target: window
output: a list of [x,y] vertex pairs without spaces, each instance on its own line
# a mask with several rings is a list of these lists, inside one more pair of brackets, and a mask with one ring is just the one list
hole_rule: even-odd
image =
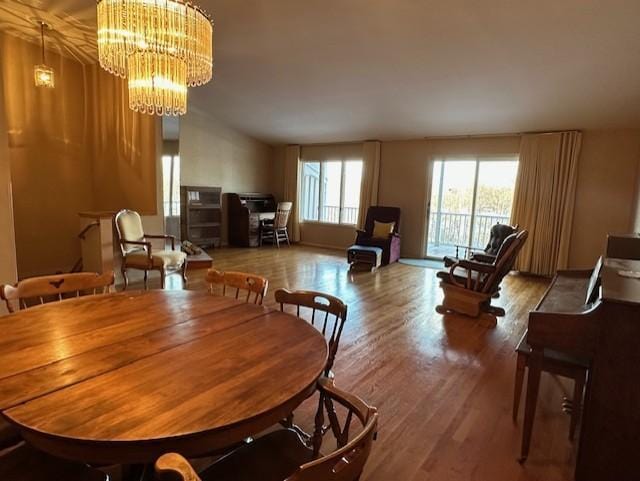
[[163,181],[163,199],[164,217],[180,216],[180,156],[162,155]]
[[301,216],[303,221],[316,221],[337,224],[356,224],[358,217],[362,170],[362,160],[329,160],[324,162],[310,161],[302,162],[302,209]]
[[518,167],[518,159],[513,157],[489,158],[470,157],[468,158],[451,158],[436,160],[433,165],[433,170],[430,209],[428,224],[427,256],[436,257],[456,255],[456,246],[469,246],[476,249],[483,249],[489,237],[491,228],[495,223],[509,224]]

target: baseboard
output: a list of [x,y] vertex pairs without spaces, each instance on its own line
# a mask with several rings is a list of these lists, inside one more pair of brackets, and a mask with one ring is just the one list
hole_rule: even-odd
[[326,249],[346,252],[347,247],[343,247],[332,245],[322,244],[318,243],[314,243],[302,241],[297,243],[300,245]]

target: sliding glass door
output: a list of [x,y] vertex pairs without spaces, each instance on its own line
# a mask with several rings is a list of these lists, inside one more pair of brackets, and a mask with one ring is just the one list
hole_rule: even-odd
[[428,222],[426,256],[440,258],[446,255],[452,256],[464,254],[464,248],[469,247],[480,249],[486,245],[492,226],[497,223],[509,223],[518,166],[518,158],[466,158],[446,159],[435,161],[433,167],[432,186]]

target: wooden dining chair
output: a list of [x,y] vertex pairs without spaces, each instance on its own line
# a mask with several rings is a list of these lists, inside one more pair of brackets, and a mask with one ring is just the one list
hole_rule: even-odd
[[90,294],[101,294],[109,292],[111,287],[114,283],[114,273],[110,271],[102,274],[87,272],[72,273],[28,278],[20,281],[14,285],[0,285],[0,298],[5,301],[8,311],[12,313],[18,310],[53,301],[60,301],[72,297]]
[[[378,412],[359,398],[335,387],[331,379],[323,378],[318,381],[321,403],[315,418],[316,427],[312,447],[308,446],[295,430],[289,429],[280,429],[269,433],[232,451],[198,474],[181,455],[173,453],[165,454],[156,461],[155,468],[160,481],[221,481],[226,480],[243,481],[355,481],[359,479],[369,456],[377,432]],[[323,438],[328,431],[332,433],[337,447],[333,452],[322,455]],[[362,427],[355,436],[351,436],[352,422],[355,417]],[[329,422],[328,430],[324,427],[325,415]],[[336,404],[342,407],[337,411],[333,408]]]
[[[246,291],[246,296],[243,292],[242,297],[246,303],[251,303],[261,305],[268,289],[268,280],[262,276],[246,273],[230,271],[222,272],[210,267],[207,272],[206,276],[206,280],[209,285],[209,289],[210,293],[215,294],[217,286],[221,291],[222,296],[227,296],[227,288],[233,291],[235,288],[235,299],[240,299],[241,292]],[[251,299],[253,294],[253,301]]]
[[259,246],[261,246],[265,240],[269,240],[272,244],[276,244],[279,249],[281,242],[285,242],[290,245],[287,226],[293,203],[291,202],[279,202],[277,206],[275,215],[273,219],[266,219],[261,221],[259,228]]
[[76,463],[58,458],[37,450],[24,443],[12,449],[4,451],[0,454],[0,480],[5,481],[108,481],[109,477],[103,472],[80,463]]
[[[336,297],[320,292],[299,290],[297,291],[290,291],[286,289],[279,289],[275,291],[275,301],[280,304],[281,311],[285,312],[285,305],[295,306],[297,316],[301,318],[301,306],[311,310],[310,323],[319,330],[327,340],[328,344],[328,359],[324,374],[329,376],[334,363],[343,329],[347,316],[347,306],[343,301]],[[318,317],[316,314],[319,311],[321,313]]]

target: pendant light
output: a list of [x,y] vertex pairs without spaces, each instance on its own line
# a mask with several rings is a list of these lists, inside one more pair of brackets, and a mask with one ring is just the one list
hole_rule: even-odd
[[47,26],[44,22],[40,21],[41,45],[41,55],[42,63],[34,66],[34,79],[36,87],[51,88],[55,88],[55,80],[54,69],[46,64],[45,59],[44,29]]

